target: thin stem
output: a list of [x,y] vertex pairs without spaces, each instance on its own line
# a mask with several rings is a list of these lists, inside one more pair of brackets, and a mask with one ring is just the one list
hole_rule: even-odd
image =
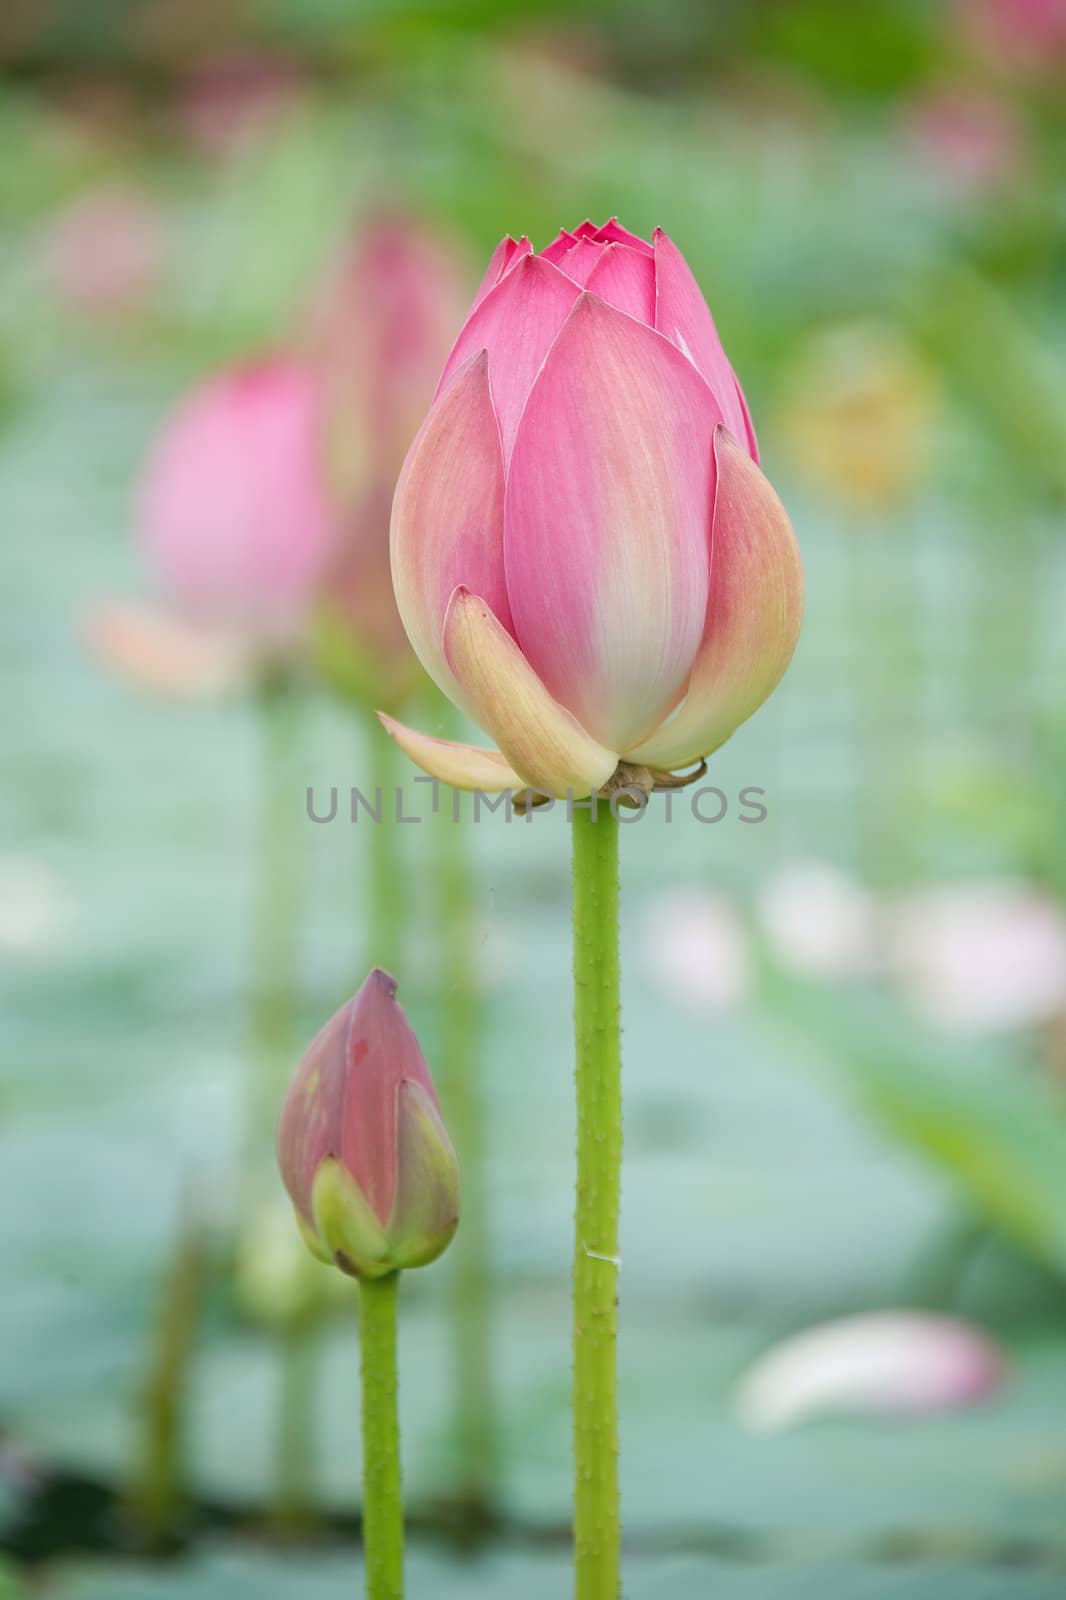
[[363,1534],[368,1600],[403,1600],[403,1519],[398,1414],[397,1335],[397,1294],[399,1275],[394,1273],[381,1278],[361,1280],[360,1318],[363,1446]]
[[376,824],[365,815],[362,840],[368,875],[366,945],[363,955],[364,971],[376,966],[395,973],[403,961],[403,931],[406,914],[406,899],[400,835],[403,824],[397,821],[397,791],[405,767],[400,767],[398,747],[375,720],[368,736],[370,770],[369,803],[376,808],[377,791],[381,797],[381,820]]
[[463,1177],[463,1220],[452,1249],[451,1308],[457,1432],[460,1458],[457,1494],[470,1522],[476,1523],[489,1514],[494,1495],[498,1454],[493,1377],[489,1245],[485,1197],[486,1138],[484,1097],[481,1086],[481,1008],[476,975],[476,933],[469,853],[464,829],[454,818],[449,798],[436,822],[435,844],[441,941],[439,1084],[447,1122],[459,1156]]
[[281,1387],[277,1442],[278,1449],[276,1491],[278,1524],[283,1531],[296,1534],[305,1530],[313,1516],[314,1417],[316,1358],[315,1330],[310,1318],[294,1318],[280,1335]]
[[616,1372],[618,1245],[622,1133],[618,918],[618,823],[602,802],[593,813],[576,807],[573,819],[573,896],[577,1125],[577,1183],[574,1268],[574,1423],[575,1489],[574,1521],[576,1600],[617,1600],[620,1590],[620,1541]]

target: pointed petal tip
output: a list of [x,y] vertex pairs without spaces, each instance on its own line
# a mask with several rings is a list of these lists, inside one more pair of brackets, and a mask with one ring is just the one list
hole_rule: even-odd
[[368,975],[363,987],[372,987],[388,999],[395,998],[398,987],[398,981],[385,969],[375,966]]

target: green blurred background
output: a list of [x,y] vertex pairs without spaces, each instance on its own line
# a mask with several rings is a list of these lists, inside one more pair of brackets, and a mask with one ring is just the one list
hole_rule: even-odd
[[[357,1593],[357,1332],[343,1300],[317,1341],[314,1525],[284,1541],[269,1522],[280,1370],[277,1341],[235,1289],[229,1238],[247,1044],[261,729],[246,700],[183,707],[112,678],[85,647],[86,608],[144,585],[131,539],[131,493],[148,443],[183,386],[219,362],[289,336],[342,242],[386,202],[438,229],[468,261],[471,284],[503,231],[547,239],[588,215],[671,232],[701,281],[756,418],[766,468],[794,517],[809,577],[807,622],[793,669],[773,701],[713,761],[712,782],[766,790],[765,823],[643,820],[623,837],[626,1124],[622,1291],[623,1486],[630,1596],[1052,1597],[1066,1585],[1066,172],[1066,14],[1055,3],[781,0],[752,4],[358,4],[343,0],[7,0],[0,17],[0,487],[5,543],[0,671],[6,709],[0,911],[5,1026],[0,1105],[0,1533],[9,1552],[0,1590],[88,1600]],[[472,832],[489,1150],[487,1185],[500,1417],[495,1519],[472,1528],[449,1512],[455,1486],[447,1259],[405,1287],[403,1411],[414,1596],[567,1594],[569,1279],[572,1161],[565,825],[549,817]],[[1008,1380],[987,1404],[947,1416],[822,1419],[767,1438],[744,1430],[734,1409],[737,1378],[777,1338],[829,1317],[887,1306],[951,1310],[1003,1342]],[[364,782],[371,735],[326,691],[305,691],[289,790],[300,889],[291,914],[300,1039],[308,1038],[366,969],[367,830],[305,823],[304,786]],[[219,1268],[196,1326],[184,1431],[183,1516],[161,1555],[146,1552],[126,1517],[161,1297],[191,1214]],[[402,995],[433,1063],[441,953],[432,925],[433,825],[405,830],[414,906]]]

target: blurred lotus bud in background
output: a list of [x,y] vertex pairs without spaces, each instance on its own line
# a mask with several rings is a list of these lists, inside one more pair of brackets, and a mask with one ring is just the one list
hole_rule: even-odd
[[645,957],[651,972],[672,1001],[697,1014],[713,1014],[742,1004],[751,991],[752,975],[747,933],[735,908],[727,896],[713,891],[679,890],[658,896],[646,906],[643,918]]
[[166,257],[166,231],[160,205],[148,194],[132,186],[116,185],[93,188],[65,204],[47,223],[42,241],[42,269],[54,293],[68,308],[83,315],[115,317],[145,309],[160,288]]
[[1017,176],[1024,156],[1023,130],[1017,115],[1003,98],[971,83],[939,85],[913,97],[903,108],[903,128],[914,149],[914,158],[924,169],[932,168],[951,185],[964,191],[977,192],[999,188]]
[[849,874],[830,864],[814,860],[799,860],[787,863],[761,887],[758,907],[760,924],[774,957],[787,969],[813,979],[856,978],[871,975],[879,965],[877,900]]
[[186,77],[177,101],[176,113],[179,126],[189,143],[205,156],[216,157],[227,155],[265,134],[298,103],[304,87],[305,73],[298,62],[283,56],[245,53],[215,56],[198,66]]
[[240,690],[254,682],[258,670],[255,654],[244,640],[228,633],[196,626],[159,608],[139,603],[104,602],[89,609],[83,619],[83,632],[91,653],[120,677],[158,695],[192,699],[211,699]]
[[396,608],[389,562],[389,515],[396,479],[408,448],[427,409],[468,297],[467,279],[455,247],[424,224],[410,217],[380,216],[356,231],[343,249],[309,314],[308,345],[323,388],[324,461],[331,492],[339,509],[340,546],[328,578],[322,638],[325,672],[345,677],[369,703],[398,704],[420,675]]
[[749,1369],[737,1389],[736,1408],[740,1421],[752,1432],[771,1433],[824,1415],[887,1416],[919,1415],[967,1406],[988,1398],[1001,1386],[1006,1364],[998,1347],[982,1330],[952,1318],[904,1310],[853,1315],[804,1331],[775,1346]]
[[898,900],[887,919],[887,957],[909,1003],[927,1020],[950,1033],[975,1036],[1040,1025],[1058,1016],[1066,1005],[1066,918],[1056,901],[1042,890],[1019,880],[1001,879],[920,889]]
[[321,476],[319,450],[321,399],[312,371],[288,355],[278,355],[238,364],[207,379],[186,396],[158,435],[146,465],[139,496],[139,538],[146,560],[174,612],[190,623],[248,641],[266,658],[290,650],[299,642],[327,568],[336,553],[336,520]]
[[1066,0],[957,0],[956,13],[960,32],[988,66],[1026,76],[1058,76],[1066,67]]
[[837,325],[819,332],[802,345],[785,373],[776,408],[776,426],[791,466],[811,487],[853,512],[873,512],[893,507],[917,490],[926,472],[930,455],[930,434],[938,406],[934,376],[920,354],[897,329],[874,322]]
[[442,1121],[436,1091],[417,1040],[397,1002],[395,979],[375,968],[354,998],[341,1008],[311,1043],[297,1070],[281,1111],[277,1149],[280,1170],[306,1244],[316,1256],[353,1276],[376,1277],[433,1261],[447,1246],[456,1228],[459,1210],[459,1171],[455,1153]]
[[310,1254],[292,1224],[292,1209],[281,1198],[276,1205],[262,1207],[253,1227],[246,1227],[239,1236],[234,1272],[236,1297],[242,1309],[256,1324],[283,1329],[313,1321],[331,1303],[342,1302],[343,1281],[334,1273],[325,1271]]

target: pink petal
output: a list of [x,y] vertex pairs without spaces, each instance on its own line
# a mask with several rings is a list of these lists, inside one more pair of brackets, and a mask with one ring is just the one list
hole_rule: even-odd
[[601,227],[595,231],[594,238],[598,241],[626,245],[649,257],[653,256],[652,246],[642,238],[630,232],[621,225],[616,218],[611,218]]
[[[625,245],[612,244],[605,247],[587,280],[588,289],[607,302],[652,327],[655,319],[655,269],[650,254],[643,255]],[[569,271],[568,264],[563,269]]]
[[497,742],[503,755],[527,785],[552,795],[584,797],[607,781],[617,766],[617,755],[594,740],[565,708],[554,701],[513,640],[482,598],[459,587],[453,596],[445,626],[445,647],[449,663],[475,710],[476,718]]
[[544,250],[539,253],[542,258],[556,265],[560,263],[576,242],[576,236],[563,228],[557,237]]
[[477,308],[488,294],[522,256],[530,254],[532,250],[531,241],[525,236],[516,242],[509,234],[503,238],[494,250],[483,278],[471,307],[471,313]]
[[606,253],[607,245],[594,243],[586,239],[579,239],[573,247],[558,263],[559,267],[575,284],[584,287]]
[[720,428],[716,434],[717,483],[712,538],[709,599],[704,632],[685,699],[674,717],[632,752],[634,758],[665,770],[683,767],[715,750],[764,702],[784,674],[798,640],[803,604],[803,576],[798,547],[789,519],[767,479],[741,446]]
[[706,609],[709,540],[714,483],[713,432],[719,417],[712,395],[691,364],[663,337],[588,293],[579,299],[534,385],[519,430],[507,487],[505,535],[507,582],[517,639],[546,686],[599,740],[622,753],[657,725],[683,689],[701,636]]
[[391,560],[396,603],[411,643],[423,666],[445,694],[468,709],[445,659],[442,642],[444,618],[450,596],[458,583],[476,584],[505,626],[511,625],[505,585],[502,536],[504,476],[498,428],[490,396],[485,352],[467,362],[431,409],[408,454],[397,485],[391,520]]
[[589,219],[585,219],[573,232],[576,239],[595,239],[601,229]]
[[440,397],[456,370],[480,350],[488,351],[491,389],[506,461],[510,454],[519,419],[531,385],[578,292],[571,280],[541,257],[525,255],[469,317],[446,364],[438,391]]
[[409,758],[425,772],[456,789],[495,793],[508,789],[521,789],[525,782],[497,751],[441,739],[424,734],[397,721],[383,712],[377,712],[379,719],[388,733]]
[[752,1431],[774,1432],[817,1416],[840,1414],[864,1416],[920,1414],[954,1409],[984,1400],[1001,1385],[1006,1363],[998,1346],[978,1328],[953,1318],[920,1312],[890,1311],[853,1315],[806,1330],[774,1347],[749,1370],[740,1387],[736,1403],[742,1420]]
[[752,438],[745,407],[733,370],[723,349],[708,306],[682,253],[663,231],[656,228],[654,240],[657,298],[655,327],[689,357],[706,379],[719,403],[723,420],[737,439],[746,441]]

